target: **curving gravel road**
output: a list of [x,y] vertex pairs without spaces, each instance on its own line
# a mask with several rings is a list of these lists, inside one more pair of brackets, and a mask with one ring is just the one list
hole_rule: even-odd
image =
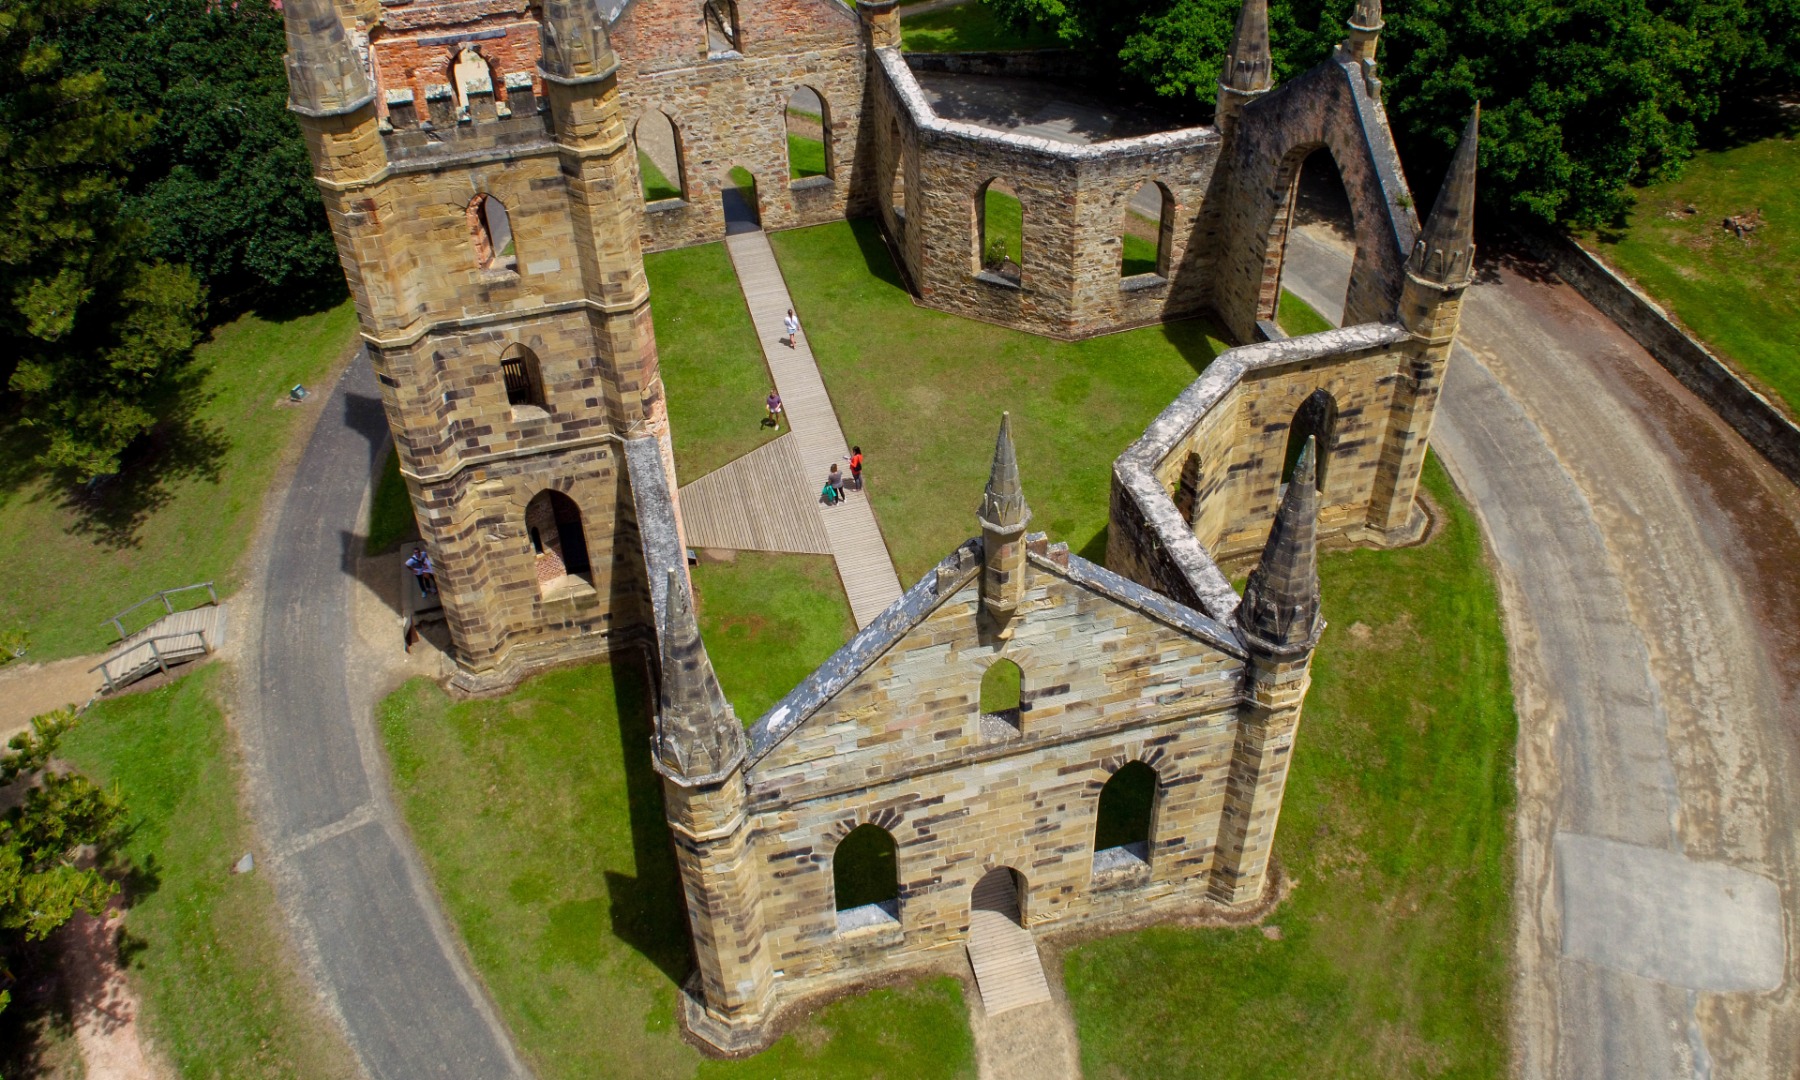
[[[1800,1020],[1793,950],[1784,944],[1784,925],[1796,913],[1800,842],[1794,771],[1800,747],[1800,495],[1636,345],[1570,289],[1523,261],[1490,260],[1468,298],[1433,442],[1476,511],[1499,569],[1520,719],[1514,1052],[1522,1077],[1787,1077],[1800,1068]],[[1283,284],[1333,319],[1340,315],[1351,249],[1325,225],[1295,230]]]
[[374,665],[356,655],[349,623],[363,499],[373,472],[387,452],[388,433],[370,365],[360,356],[332,389],[281,509],[250,614],[252,643],[244,650],[239,716],[258,823],[270,850],[277,891],[303,955],[367,1074],[380,1080],[446,1077],[485,1080],[528,1075],[463,958],[394,809],[372,727],[371,708],[381,692]]

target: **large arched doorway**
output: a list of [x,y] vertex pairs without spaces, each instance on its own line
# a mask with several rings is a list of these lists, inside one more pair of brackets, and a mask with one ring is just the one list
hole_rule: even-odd
[[757,182],[753,174],[741,166],[732,166],[721,180],[721,195],[727,235],[732,235],[760,230],[761,226]]
[[1000,867],[989,871],[976,883],[971,894],[971,916],[978,918],[983,915],[998,916],[1015,925],[1024,926],[1024,886],[1022,876],[1009,867]]
[[1296,151],[1289,172],[1287,202],[1278,222],[1280,244],[1271,253],[1269,271],[1278,286],[1276,320],[1289,335],[1312,333],[1340,325],[1344,318],[1357,244],[1352,206],[1335,158],[1325,146]]

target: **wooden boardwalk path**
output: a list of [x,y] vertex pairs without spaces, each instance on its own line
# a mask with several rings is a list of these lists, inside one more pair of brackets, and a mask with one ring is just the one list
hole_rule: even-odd
[[1033,936],[1019,924],[1018,902],[1010,878],[1002,873],[990,873],[975,887],[967,949],[986,1013],[991,1017],[1021,1007],[1051,1001],[1050,992]]
[[819,512],[817,488],[808,482],[793,435],[789,433],[774,440],[679,489],[679,498],[686,541],[691,547],[829,555],[833,553]]
[[784,315],[794,306],[765,233],[754,231],[727,236],[726,244],[789,421],[791,438],[803,481],[802,496],[811,502],[834,557],[858,628],[865,627],[903,594],[897,573],[866,497],[856,491],[835,507],[826,508],[815,501],[833,462],[848,477],[848,446],[803,330],[797,349],[782,344]]
[[222,606],[210,604],[167,615],[116,644],[103,661],[94,670],[100,673],[109,689],[120,687],[161,669],[203,657],[218,649],[222,643],[226,625],[225,610]]

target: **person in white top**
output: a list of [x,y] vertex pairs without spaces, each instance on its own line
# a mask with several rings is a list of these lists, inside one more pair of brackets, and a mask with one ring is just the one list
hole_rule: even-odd
[[784,320],[784,326],[787,336],[785,343],[791,348],[796,348],[798,335],[800,331],[800,323],[793,309],[789,309]]

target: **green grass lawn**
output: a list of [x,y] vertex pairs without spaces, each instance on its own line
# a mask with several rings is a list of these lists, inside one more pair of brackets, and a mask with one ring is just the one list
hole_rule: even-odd
[[650,202],[681,198],[681,192],[678,184],[666,177],[646,153],[641,150],[637,153],[644,200]]
[[827,174],[825,147],[821,140],[790,133],[787,137],[791,180],[796,180]]
[[1126,277],[1159,273],[1157,243],[1127,232],[1122,237],[1122,253],[1121,276]]
[[692,570],[698,620],[720,683],[741,720],[747,725],[755,721],[850,639],[856,628],[832,558],[826,557],[740,551],[730,563],[703,562]]
[[686,484],[774,438],[775,429],[762,426],[765,398],[774,385],[724,244],[716,243],[646,255],[645,263],[652,293],[652,312],[669,412],[679,482]]
[[1336,329],[1335,325],[1297,295],[1283,289],[1279,295],[1277,321],[1280,328],[1290,336],[1295,337]]
[[404,541],[416,539],[418,534],[409,495],[404,481],[400,474],[397,451],[391,449],[371,500],[365,545],[367,554],[374,555],[385,553]]
[[1000,411],[1010,409],[1032,526],[1093,559],[1103,557],[1112,461],[1224,346],[1206,322],[1189,320],[1067,344],[916,307],[903,287],[873,224],[853,221],[777,233],[771,238],[848,439],[865,449],[867,489],[903,582],[911,584],[978,527],[973,516],[990,467]]
[[1035,28],[1027,33],[1020,33],[1002,22],[985,6],[975,1],[958,6],[914,15],[902,15],[902,48],[907,51],[930,52],[996,51],[1058,47],[1060,43],[1053,32]]
[[689,947],[679,885],[663,814],[660,781],[650,766],[645,681],[636,669],[596,666],[546,673],[505,697],[455,703],[428,680],[411,682],[380,705],[377,722],[393,768],[398,800],[449,913],[497,1005],[537,1076],[558,1077],[973,1077],[973,1049],[960,987],[950,979],[926,980],[838,1001],[803,1020],[768,1052],[744,1061],[707,1061],[678,1035],[676,989],[689,970]]
[[1258,930],[1153,929],[1082,944],[1069,952],[1063,967],[1089,1077],[1209,1076],[1226,1060],[1229,1075],[1248,1077],[1506,1077],[1514,718],[1498,604],[1472,516],[1432,459],[1424,484],[1446,516],[1443,534],[1422,548],[1326,554],[1321,566],[1325,616],[1331,621],[1315,660],[1277,840],[1277,855],[1298,885],[1270,919],[1283,934],[1271,941]]
[[[1699,337],[1772,391],[1795,415],[1800,415],[1800,233],[1800,203],[1793,195],[1800,169],[1800,141],[1785,134],[1731,149],[1698,154],[1676,179],[1645,188],[1637,193],[1636,208],[1622,234],[1603,236],[1599,253],[1649,292]],[[1765,224],[1743,241],[1720,225],[1725,217],[1760,210]]]
[[331,1077],[356,1075],[356,1065],[336,1028],[322,1014],[292,953],[265,869],[236,876],[227,871],[254,843],[246,815],[238,800],[240,777],[233,743],[213,696],[221,671],[213,665],[156,690],[103,701],[87,712],[63,743],[61,756],[100,783],[117,786],[127,807],[130,836],[122,853],[136,871],[125,889],[130,900],[123,939],[130,981],[143,999],[146,1034],[184,1077]]
[[[28,461],[36,445],[28,432],[0,424],[0,586],[0,631],[23,628],[30,636],[29,660],[46,660],[98,651],[114,639],[101,621],[156,591],[213,579],[224,594],[234,587],[230,571],[250,539],[268,486],[297,425],[310,420],[327,401],[323,379],[355,341],[356,315],[348,301],[326,311],[274,321],[250,314],[217,328],[197,352],[193,372],[200,382],[191,414],[154,445],[148,456],[89,498],[40,476]],[[298,382],[316,391],[303,406],[285,406],[287,391]]]

